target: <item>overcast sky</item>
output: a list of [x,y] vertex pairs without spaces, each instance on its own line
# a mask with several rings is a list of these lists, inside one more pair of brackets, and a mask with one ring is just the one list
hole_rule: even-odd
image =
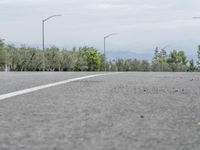
[[54,18],[45,23],[46,30],[45,34],[46,38],[45,43],[49,45],[53,45],[70,48],[74,46],[93,46],[101,50],[103,49],[103,37],[107,34],[114,32],[121,33],[108,39],[108,49],[115,51],[121,50],[126,51],[131,51],[139,53],[152,53],[152,52],[156,46],[163,47],[169,45],[168,49],[182,49],[191,54],[195,54],[197,45],[200,44],[200,20],[195,20],[191,18],[194,16],[200,16],[200,0],[0,0],[0,38],[6,39],[7,42],[14,42],[24,44],[41,44],[41,20],[53,14],[61,14],[64,16],[60,17]]

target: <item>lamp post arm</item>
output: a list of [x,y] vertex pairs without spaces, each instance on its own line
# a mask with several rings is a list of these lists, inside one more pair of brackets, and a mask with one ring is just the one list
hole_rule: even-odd
[[200,19],[200,17],[192,17],[192,19]]
[[104,37],[105,39],[111,36],[116,35],[119,33],[112,33]]
[[44,22],[54,17],[63,16],[59,14],[57,15],[53,15],[43,20],[43,22]]

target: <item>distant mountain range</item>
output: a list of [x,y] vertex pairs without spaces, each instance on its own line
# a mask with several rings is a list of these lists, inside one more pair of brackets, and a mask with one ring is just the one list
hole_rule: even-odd
[[[146,60],[150,62],[153,58],[154,56],[153,52],[152,54],[144,53],[138,53],[127,51],[108,51],[107,54],[107,58],[110,60],[121,58],[124,59],[135,59],[135,58],[139,60]],[[194,59],[194,61],[197,61],[197,56],[195,54],[193,55],[190,54],[190,55],[185,54],[187,55],[187,59],[189,60]]]
[[123,59],[135,59],[135,58],[139,60],[144,60],[151,61],[153,57],[153,54],[148,54],[144,53],[146,54],[132,52],[128,51],[108,51],[107,54],[107,58],[111,60],[114,59],[122,58]]

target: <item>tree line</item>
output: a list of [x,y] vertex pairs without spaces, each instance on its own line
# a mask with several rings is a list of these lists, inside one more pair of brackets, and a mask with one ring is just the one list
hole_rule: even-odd
[[105,59],[104,55],[99,52],[96,48],[92,47],[86,47],[74,48],[70,50],[66,49],[59,50],[61,49],[54,47],[46,48],[43,53],[42,49],[23,46],[19,47],[15,47],[14,45],[4,44],[3,40],[0,39],[0,71],[7,69],[11,71],[41,71],[45,68],[45,71],[147,71],[153,71],[158,72],[162,71],[169,72],[192,72],[200,70],[200,46],[198,47],[197,56],[198,61],[196,63],[193,59],[189,60],[188,59],[184,51],[180,50],[181,51],[173,50],[168,54],[164,49],[155,48],[154,58],[152,58],[152,63],[146,60],[130,59],[119,59],[109,60]]

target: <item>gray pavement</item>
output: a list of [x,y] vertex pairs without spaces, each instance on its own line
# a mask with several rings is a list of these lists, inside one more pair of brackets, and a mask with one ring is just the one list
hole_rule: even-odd
[[[0,101],[0,149],[3,150],[99,150],[200,150],[200,73],[137,73],[127,73],[113,74],[77,81],[19,96]],[[13,91],[53,82],[86,75],[87,73],[10,73],[0,73],[0,93],[5,94]]]
[[56,82],[73,78],[90,75],[94,74],[98,74],[100,73],[84,72],[79,73],[71,72],[66,73],[60,72],[59,73],[53,72],[47,72],[43,73],[39,72],[15,72],[7,73],[3,72],[1,73],[0,74],[0,94],[2,94],[16,91],[21,90],[35,86],[39,86],[45,84]]

